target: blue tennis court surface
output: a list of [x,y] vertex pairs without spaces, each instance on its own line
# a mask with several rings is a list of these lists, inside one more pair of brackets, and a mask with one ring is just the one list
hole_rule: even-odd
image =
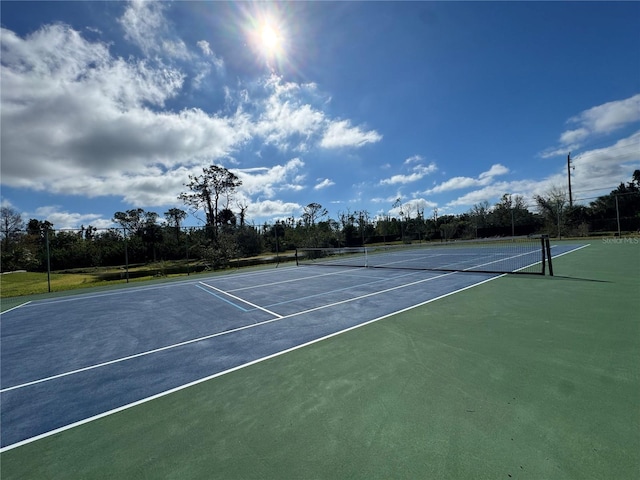
[[[1,448],[7,449],[69,427],[304,345],[496,278],[497,274],[462,272],[442,272],[326,267],[287,267],[274,269],[195,279],[154,286],[134,287],[107,293],[87,294],[29,303],[1,315]],[[554,246],[554,256],[576,249],[575,245]]]

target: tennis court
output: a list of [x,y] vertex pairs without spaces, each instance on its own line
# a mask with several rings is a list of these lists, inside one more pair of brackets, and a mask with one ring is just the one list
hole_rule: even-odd
[[[376,368],[351,370],[357,361],[340,347],[332,353],[328,346],[342,337],[362,338],[370,325],[387,325],[382,319],[392,320],[469,294],[496,282],[514,282],[514,276],[504,280],[499,273],[334,267],[289,267],[193,279],[172,283],[38,301],[26,304],[2,314],[2,478],[19,478],[23,472],[84,468],[84,476],[114,478],[126,471],[130,477],[165,477],[152,469],[171,462],[169,453],[186,441],[193,447],[194,464],[177,463],[168,476],[180,477],[208,457],[211,469],[220,466],[220,478],[328,478],[320,467],[323,458],[309,461],[303,471],[294,457],[287,462],[292,470],[276,470],[277,457],[287,452],[271,453],[271,461],[257,452],[249,453],[229,428],[271,431],[274,419],[282,420],[278,402],[264,401],[266,392],[293,399],[285,415],[300,426],[315,412],[358,393],[357,385],[377,384]],[[138,457],[138,466],[127,461],[100,474],[93,470],[104,461],[93,457],[84,465],[69,466],[63,453],[47,467],[35,458],[31,466],[23,464],[24,456],[44,448],[48,456],[55,454],[57,442],[77,441],[91,431],[81,444],[105,447],[103,440],[119,443],[113,435],[120,435],[125,445],[134,440],[127,431],[150,420],[168,427],[167,420],[191,401],[207,412],[207,420],[227,419],[212,431],[217,443],[205,454],[197,438],[187,439],[185,429],[194,428],[201,421],[195,418],[157,434],[158,424],[133,434],[145,444],[126,448],[112,444],[121,454],[143,449],[160,463],[154,467]],[[359,416],[352,403],[312,431],[283,424],[288,436],[269,440],[304,445],[315,444],[325,433],[330,435],[331,449],[347,447],[331,431]],[[399,358],[411,369],[429,356],[433,347],[405,344],[412,338],[402,335],[405,350],[385,351],[385,340],[363,356],[381,366],[395,364]],[[395,410],[389,391],[359,399],[362,410],[375,409],[375,418]],[[582,245],[560,243],[553,246],[553,255],[563,260],[590,250]],[[562,282],[561,271],[554,277],[517,276],[534,290],[539,283]],[[463,397],[468,387],[454,377],[443,379],[448,399],[452,382]],[[251,400],[259,401],[260,415],[243,417]],[[295,379],[312,382],[306,391],[288,390]],[[433,336],[448,324],[446,317],[430,325]],[[363,467],[360,478],[390,477]],[[439,405],[437,388],[424,398],[425,404]],[[392,450],[396,437],[380,427]],[[427,385],[409,383],[403,386],[408,392]],[[185,477],[212,478],[194,470]],[[430,441],[448,437],[446,431],[438,431]],[[407,417],[390,429],[407,428]],[[224,447],[233,438],[239,451]],[[462,304],[461,309],[469,313],[477,307]],[[326,397],[317,392],[319,384],[326,388]],[[479,412],[470,405],[464,415]],[[239,459],[252,457],[253,467]],[[401,469],[396,477],[412,477]],[[272,366],[285,364],[286,373]],[[344,379],[356,374],[356,383]],[[230,388],[234,393],[228,398],[223,395]],[[419,414],[413,428],[420,429]],[[505,311],[497,302],[495,312]],[[151,444],[160,450],[150,453]]]

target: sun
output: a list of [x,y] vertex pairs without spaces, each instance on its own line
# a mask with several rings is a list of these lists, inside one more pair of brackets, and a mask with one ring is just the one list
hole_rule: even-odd
[[281,30],[271,22],[265,21],[259,28],[257,37],[260,49],[267,58],[280,57],[283,53],[283,35]]
[[279,31],[268,23],[266,23],[261,27],[260,37],[263,50],[268,54],[273,54],[279,51],[281,46],[281,35]]
[[271,4],[260,4],[262,10],[245,10],[245,23],[243,28],[250,48],[255,56],[257,62],[264,65],[271,71],[279,70],[288,63],[289,50],[291,46],[291,36],[290,23],[284,10],[278,10]]

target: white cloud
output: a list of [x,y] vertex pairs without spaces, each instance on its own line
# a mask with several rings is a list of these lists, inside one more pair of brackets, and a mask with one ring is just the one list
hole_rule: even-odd
[[425,160],[423,156],[417,154],[407,158],[404,162],[404,164],[407,165],[413,163],[419,163]]
[[170,33],[168,24],[163,13],[168,6],[160,2],[156,2],[144,0],[131,0],[119,22],[125,33],[125,38],[139,47],[145,55],[151,55],[155,53],[160,53],[177,58],[189,58],[190,54],[184,42]]
[[201,40],[197,42],[198,46],[206,56],[213,56],[214,54],[211,48],[209,43],[205,40]]
[[585,191],[593,191],[600,188],[604,189],[604,193],[608,193],[621,182],[630,181],[632,171],[640,166],[640,130],[633,134],[619,140],[615,143],[607,147],[589,150],[582,153],[572,159],[575,168],[572,173],[572,187],[576,192]]
[[570,119],[570,123],[574,123],[580,125],[582,130],[594,134],[604,134],[609,133],[628,124],[640,121],[640,93],[626,99],[610,102],[597,106],[591,108],[582,112],[576,116]]
[[480,182],[491,181],[495,176],[504,175],[509,173],[509,169],[501,164],[493,164],[489,170],[480,174],[478,178]]
[[382,135],[373,130],[365,131],[358,127],[352,127],[349,120],[343,120],[330,122],[327,127],[323,137],[320,142],[320,146],[324,148],[360,147],[370,143],[377,143],[382,139]]
[[538,155],[542,158],[550,158],[560,156],[566,156],[572,151],[576,150],[580,148],[580,144],[572,144],[568,145],[564,145],[557,147],[551,147],[545,150]]
[[[212,65],[220,66],[211,45],[205,40],[197,41],[197,56],[186,49],[183,42],[174,35],[164,16],[169,5],[135,1],[127,5],[120,22],[128,39],[138,45],[149,58],[132,56],[126,59],[112,55],[109,43],[90,40],[66,24],[47,25],[23,38],[6,28],[1,29],[0,105],[2,174],[2,185],[82,197],[118,196],[131,206],[142,208],[175,204],[190,174],[199,174],[200,167],[214,163],[227,165],[255,149],[256,145],[272,145],[286,152],[313,148],[358,147],[383,138],[376,131],[352,126],[349,120],[334,120],[321,109],[328,99],[313,83],[285,82],[275,75],[249,85],[239,84],[235,91],[226,84],[217,87],[226,100],[217,113],[197,108],[174,109],[192,92],[185,89],[200,86]],[[263,167],[260,171],[237,168],[244,182],[242,193],[253,201],[271,199],[280,191],[296,192],[308,188],[304,161],[296,158],[283,164]],[[191,78],[177,63],[189,59],[197,75]],[[329,179],[316,185],[317,189],[329,186]],[[244,162],[238,160],[234,166],[241,168]]]
[[[438,169],[435,163],[432,162],[428,165],[424,165],[419,163],[411,168],[411,173],[407,174],[397,174],[380,181],[380,185],[387,185],[406,184],[415,182],[434,172]],[[402,165],[411,165],[417,162],[420,162],[424,159],[418,154],[407,159]]]
[[585,128],[578,128],[578,129],[566,131],[561,134],[560,141],[563,145],[567,145],[576,144],[580,142],[589,136],[589,130]]
[[335,185],[335,182],[327,178],[325,178],[314,186],[314,190],[320,190],[326,188],[330,186]]
[[608,134],[621,128],[640,121],[640,93],[626,99],[609,102],[588,109],[569,119],[567,123],[576,127],[565,131],[560,136],[558,146],[548,148],[539,154],[543,159],[561,155],[566,155],[571,151],[581,148],[584,142],[596,137]]
[[[607,194],[621,183],[630,181],[633,170],[640,168],[640,130],[631,135],[618,141],[607,147],[586,151],[573,159],[572,184],[573,199],[577,202],[587,203],[597,196]],[[447,203],[449,207],[471,206],[484,201],[495,202],[506,193],[522,196],[531,209],[535,204],[534,195],[543,195],[553,188],[557,188],[568,191],[568,181],[566,169],[562,169],[539,180],[532,180],[503,181],[488,184],[482,188],[471,191]]]
[[292,215],[300,210],[302,206],[294,202],[286,202],[279,200],[265,200],[261,201],[257,201],[250,204],[247,213],[250,218],[259,218],[283,216],[287,216]]
[[509,182],[503,181],[488,185],[480,189],[471,191],[447,203],[448,207],[461,206],[471,206],[478,203],[486,201],[491,202],[501,197],[506,193],[510,193],[514,195],[521,195],[527,199],[531,198],[531,192],[537,191],[536,182],[526,180],[524,181],[517,181]]
[[392,207],[386,214],[396,217],[416,218],[421,215],[425,218],[429,217],[432,210],[438,207],[438,203],[433,201],[427,200],[423,198],[414,198],[406,201],[396,207]]
[[51,222],[56,230],[77,229],[82,225],[86,226],[91,225],[97,228],[108,228],[114,226],[112,221],[103,219],[101,214],[83,214],[64,211],[61,207],[57,205],[40,207],[36,209],[32,216],[44,220]]
[[304,176],[300,173],[304,166],[304,162],[298,158],[294,158],[283,165],[277,165],[270,167],[263,167],[247,169],[239,169],[233,170],[243,183],[240,190],[249,196],[263,196],[267,198],[273,198],[279,192],[289,190],[299,190],[305,187],[300,183],[304,181]]
[[491,184],[494,180],[496,176],[508,174],[510,169],[500,164],[493,164],[489,170],[481,173],[477,178],[465,177],[453,177],[424,192],[426,195],[440,193],[453,190],[470,188],[476,186],[482,186]]
[[292,82],[284,82],[276,75],[271,75],[263,84],[264,90],[270,93],[266,99],[255,101],[252,105],[249,95],[245,92],[241,107],[248,107],[248,110],[259,106],[259,114],[250,127],[252,133],[261,138],[264,143],[275,146],[283,151],[290,150],[304,152],[317,145],[324,148],[332,148],[347,147],[358,148],[368,143],[378,141],[383,137],[374,131],[365,131],[358,127],[352,127],[349,120],[333,120],[314,105],[326,103],[326,98],[319,93],[315,83],[300,84]]
[[296,137],[303,145],[314,134],[320,130],[324,122],[324,114],[307,104],[300,104],[295,100],[284,99],[274,94],[266,101],[264,110],[255,124],[254,132],[262,137],[267,144],[274,144],[283,150],[289,148],[292,137]]

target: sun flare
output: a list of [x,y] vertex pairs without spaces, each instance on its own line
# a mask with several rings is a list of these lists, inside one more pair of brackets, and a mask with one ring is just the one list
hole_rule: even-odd
[[280,44],[280,34],[275,28],[268,24],[265,24],[262,28],[260,37],[262,42],[263,49],[268,53],[278,51]]
[[248,44],[255,56],[257,62],[263,64],[271,71],[278,70],[284,66],[288,61],[288,56],[290,55],[291,37],[290,22],[287,21],[286,15],[274,8],[271,8],[260,11],[246,12],[247,20],[244,29],[248,40]]

